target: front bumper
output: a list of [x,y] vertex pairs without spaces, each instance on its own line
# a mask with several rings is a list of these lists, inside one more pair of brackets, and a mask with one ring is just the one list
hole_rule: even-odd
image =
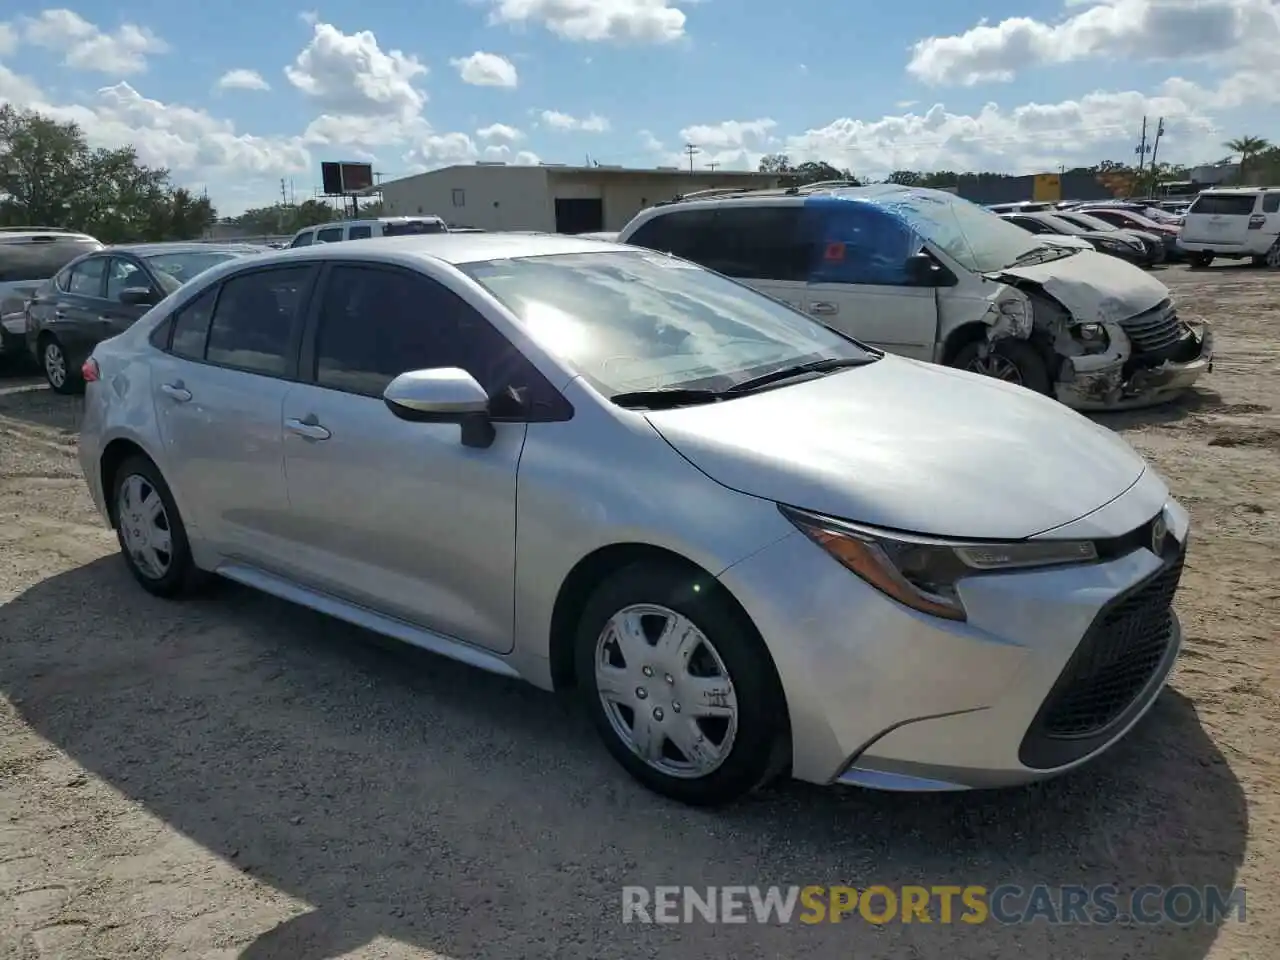
[[[799,533],[724,571],[720,578],[748,610],[773,655],[786,696],[792,733],[792,774],[800,780],[904,790],[950,790],[1013,785],[1053,776],[1089,761],[1123,737],[1155,700],[1176,660],[1180,636],[1174,619],[1160,663],[1148,674],[1126,711],[1075,755],[1055,757],[1026,747],[1043,706],[1093,625],[1118,596],[1159,574],[1165,560],[1141,546],[1115,559],[1093,565],[972,578],[961,589],[970,620],[959,624],[918,614],[885,597],[839,565]],[[1150,471],[1128,493],[1095,513],[1107,516],[1107,525],[1155,516],[1165,504],[1170,530],[1178,543],[1185,543],[1189,518]],[[1086,535],[1087,517],[1055,532],[1056,536]]]
[[1213,331],[1206,321],[1188,322],[1197,355],[1187,360],[1166,360],[1155,365],[1135,365],[1133,356],[1127,350],[1064,359],[1055,390],[1057,399],[1074,409],[1085,412],[1126,410],[1158,405],[1174,398],[1196,383],[1206,373],[1212,371],[1214,354]]

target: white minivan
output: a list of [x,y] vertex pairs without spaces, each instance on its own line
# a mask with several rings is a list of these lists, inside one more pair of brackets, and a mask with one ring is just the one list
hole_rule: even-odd
[[1280,188],[1218,188],[1201,192],[1185,215],[1178,245],[1187,253],[1191,267],[1206,268],[1216,258],[1241,259],[1248,256],[1256,266],[1280,267]]
[[667,202],[642,211],[619,233],[618,242],[659,250],[706,266],[809,313],[835,329],[884,351],[994,376],[1052,396],[1077,409],[1112,409],[1160,402],[1192,385],[1212,364],[1212,334],[1206,323],[1180,317],[1166,286],[1132,265],[1096,252],[1053,245],[973,203],[943,191],[879,184],[865,187],[797,187],[768,191],[740,191]]
[[438,216],[402,216],[338,221],[307,227],[297,232],[289,244],[289,248],[307,246],[316,243],[326,243],[386,236],[433,234],[449,232],[446,223]]

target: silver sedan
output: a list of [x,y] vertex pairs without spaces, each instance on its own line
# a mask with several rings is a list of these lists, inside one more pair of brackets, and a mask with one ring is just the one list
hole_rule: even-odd
[[881,354],[735,282],[676,258],[605,242],[544,235],[448,234],[315,246],[232,261],[197,277],[122,334],[97,346],[82,370],[88,386],[79,454],[90,489],[142,588],[175,597],[212,572],[446,656],[549,689],[576,687],[612,756],[647,787],[692,804],[725,803],[785,772],[807,781],[918,791],[1000,786],[1050,776],[1088,761],[1122,737],[1154,702],[1176,660],[1181,634],[1172,606],[1190,524],[1159,478],[1121,439],[1041,395],[987,378]]

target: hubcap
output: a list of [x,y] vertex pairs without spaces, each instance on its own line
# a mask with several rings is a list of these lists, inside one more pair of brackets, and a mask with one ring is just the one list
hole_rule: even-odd
[[44,352],[44,364],[48,378],[53,386],[62,386],[66,380],[66,363],[65,358],[59,346],[52,342],[46,345]]
[[738,707],[734,688],[723,661],[709,640],[689,619],[663,606],[643,604],[626,607],[610,619],[597,639],[594,674],[601,703],[616,735],[650,767],[669,776],[686,779],[704,777],[720,767],[732,749],[738,726]]
[[172,562],[172,535],[167,513],[159,493],[147,478],[136,474],[128,476],[121,486],[117,508],[117,520],[126,550],[141,573],[150,579],[160,579],[167,573]]
[[986,356],[977,356],[967,365],[967,370],[1000,380],[1021,385],[1022,379],[1019,369],[1013,361],[991,350]]

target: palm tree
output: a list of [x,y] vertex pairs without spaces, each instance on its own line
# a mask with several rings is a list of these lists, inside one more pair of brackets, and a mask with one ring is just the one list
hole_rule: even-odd
[[1258,154],[1269,149],[1271,145],[1266,138],[1245,135],[1226,142],[1225,146],[1234,153],[1240,155],[1240,181],[1244,182],[1246,168],[1250,160]]

